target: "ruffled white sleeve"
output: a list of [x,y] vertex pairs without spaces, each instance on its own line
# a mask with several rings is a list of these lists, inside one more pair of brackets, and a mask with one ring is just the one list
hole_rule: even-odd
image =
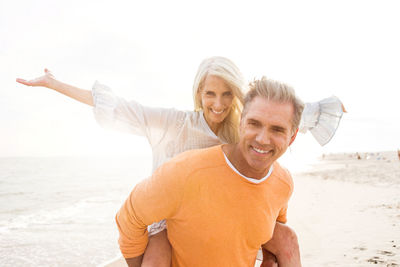
[[126,101],[125,99],[115,96],[108,86],[101,84],[96,81],[92,88],[92,92],[94,104],[94,115],[96,120],[102,127],[106,128],[130,133],[147,137],[151,145],[154,146],[161,140],[167,131],[173,131],[176,126],[180,112],[174,109],[156,108],[143,106],[135,101]]
[[305,133],[308,129],[321,146],[327,144],[331,140],[334,135],[342,117],[343,113],[343,109],[342,102],[335,96],[331,96],[331,97],[323,99],[317,102],[310,103],[306,103],[302,116],[300,124],[299,131]]

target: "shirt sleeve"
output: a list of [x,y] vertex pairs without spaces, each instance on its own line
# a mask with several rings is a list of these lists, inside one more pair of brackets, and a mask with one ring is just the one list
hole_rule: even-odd
[[174,109],[159,108],[147,107],[140,104],[135,101],[126,101],[125,99],[115,96],[109,87],[99,83],[96,81],[92,88],[92,92],[94,104],[94,115],[96,120],[102,127],[126,132],[137,135],[145,136],[149,141],[149,143],[153,146],[159,143],[166,133],[173,134],[174,129],[176,130],[183,121],[185,113]]
[[300,132],[305,133],[310,129],[316,126],[318,119],[320,115],[320,106],[319,102],[314,102],[312,103],[305,103],[303,112],[302,113],[299,129]]
[[279,212],[279,214],[277,218],[277,221],[281,223],[286,223],[287,221],[287,209],[288,205],[285,205]]
[[147,226],[162,219],[171,219],[177,211],[183,198],[184,188],[186,179],[183,179],[184,175],[182,173],[183,167],[178,164],[166,163],[158,169],[150,178],[146,179],[137,185],[132,192],[119,211],[116,216],[116,222],[120,233],[119,242],[121,252],[125,258],[130,258],[139,256],[144,253],[148,240]]
[[317,102],[310,103],[306,103],[303,111],[299,127],[299,131],[303,133],[310,131],[319,144],[323,146],[331,140],[335,133],[339,125],[342,116],[344,111],[342,102],[335,96],[331,96],[331,97],[323,99]]
[[285,201],[282,206],[279,212],[277,219],[276,219],[278,222],[285,223],[287,222],[287,215],[288,203],[291,196],[293,192],[294,188],[293,180],[291,174],[286,168],[282,168],[286,177],[287,184],[288,188],[285,199]]

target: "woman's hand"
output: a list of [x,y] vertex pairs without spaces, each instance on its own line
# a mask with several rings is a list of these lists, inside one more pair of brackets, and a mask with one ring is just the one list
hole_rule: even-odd
[[51,88],[51,84],[55,79],[54,75],[47,69],[44,69],[45,75],[39,77],[34,79],[28,80],[23,79],[19,78],[16,79],[17,82],[28,86],[40,86],[44,87]]
[[79,88],[62,82],[55,79],[54,75],[47,69],[44,70],[45,74],[42,76],[34,79],[28,80],[23,79],[19,78],[16,79],[17,82],[29,86],[39,86],[49,88],[74,99],[85,104],[92,106],[94,105],[91,91]]

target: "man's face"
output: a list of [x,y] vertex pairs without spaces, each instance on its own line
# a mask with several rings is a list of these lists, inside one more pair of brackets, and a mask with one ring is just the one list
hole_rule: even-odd
[[238,145],[240,153],[240,157],[238,169],[246,176],[256,178],[261,178],[265,176],[273,162],[277,160],[285,152],[288,147],[295,139],[297,131],[293,134],[292,127],[293,107],[291,103],[281,103],[268,100],[262,97],[255,97],[247,108],[247,112],[243,116],[240,125],[240,139]]

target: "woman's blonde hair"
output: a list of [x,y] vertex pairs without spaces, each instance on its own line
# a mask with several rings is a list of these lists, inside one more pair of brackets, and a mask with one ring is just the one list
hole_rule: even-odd
[[230,111],[228,115],[221,124],[222,124],[218,131],[217,136],[227,143],[236,143],[239,139],[239,134],[238,136],[239,128],[240,118],[243,107],[244,92],[247,91],[247,85],[242,74],[236,65],[229,59],[222,57],[212,57],[203,60],[199,67],[194,81],[193,90],[194,105],[195,111],[199,111],[203,109],[201,101],[200,93],[204,85],[205,80],[208,75],[216,76],[224,80],[227,85],[232,91],[234,97]]

